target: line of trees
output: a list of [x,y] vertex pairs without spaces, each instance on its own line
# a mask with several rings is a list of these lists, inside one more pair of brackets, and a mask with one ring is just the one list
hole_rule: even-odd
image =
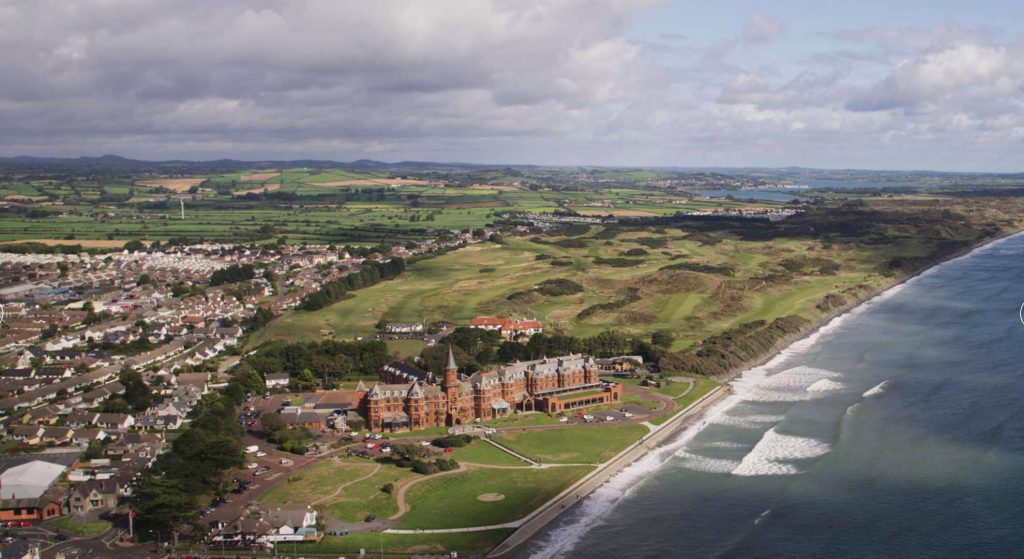
[[249,264],[240,265],[235,264],[219,269],[213,272],[210,279],[210,286],[216,286],[229,283],[237,283],[254,279],[256,275],[254,267]]
[[255,354],[245,358],[239,366],[262,375],[274,373],[287,372],[293,376],[298,376],[302,371],[309,370],[315,378],[331,381],[354,377],[371,376],[376,375],[380,368],[391,360],[386,342],[376,340],[348,341],[325,340],[318,342],[297,342],[275,341],[262,345]]
[[259,393],[263,388],[262,380],[256,375],[244,373],[234,376],[223,394],[212,393],[206,396],[192,413],[193,421],[173,442],[170,450],[159,457],[150,469],[145,470],[133,489],[128,505],[136,514],[135,525],[141,537],[166,537],[182,523],[193,519],[203,504],[201,498],[225,494],[227,487],[226,479],[228,471],[242,466],[244,459],[243,445],[241,440],[242,430],[236,419],[236,409],[249,393]]
[[304,297],[298,306],[300,310],[314,311],[328,306],[343,299],[351,291],[371,286],[377,283],[397,277],[405,271],[406,263],[402,258],[393,258],[389,261],[382,263],[373,263],[356,272],[351,273],[342,278],[324,283],[320,290]]

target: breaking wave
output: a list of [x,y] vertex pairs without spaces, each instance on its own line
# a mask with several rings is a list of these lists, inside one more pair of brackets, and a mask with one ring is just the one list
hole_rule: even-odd
[[882,394],[888,387],[890,381],[887,380],[880,383],[874,387],[864,392],[862,396],[865,398],[873,397]]
[[770,376],[764,376],[761,380],[744,389],[740,395],[743,400],[761,402],[794,402],[807,400],[818,395],[814,393],[844,387],[841,383],[830,380],[841,375],[836,372],[818,368],[803,366],[791,368]]
[[692,470],[702,472],[728,474],[740,465],[740,461],[731,459],[713,458],[691,453],[681,450],[675,454],[681,458],[683,467]]
[[745,476],[772,475],[793,475],[801,472],[796,466],[786,462],[814,458],[828,453],[831,449],[831,445],[822,441],[812,438],[778,433],[774,427],[766,432],[762,438],[732,472],[734,475]]

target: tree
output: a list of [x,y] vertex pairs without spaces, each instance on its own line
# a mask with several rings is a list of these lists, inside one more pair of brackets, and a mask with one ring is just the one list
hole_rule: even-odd
[[296,391],[311,391],[316,389],[316,380],[311,370],[307,368],[302,370],[302,371],[290,379],[290,386]]
[[674,341],[674,335],[671,331],[659,330],[652,335],[651,342],[652,345],[658,346],[669,349]]
[[137,285],[141,286],[144,285],[150,285],[154,283],[151,277],[148,273],[142,273],[137,280]]
[[121,371],[119,375],[119,382],[125,386],[124,399],[131,408],[136,411],[143,411],[149,407],[152,403],[153,398],[149,387],[143,379],[140,373],[125,366]]
[[287,425],[281,416],[276,413],[266,413],[261,416],[260,423],[262,430],[265,434],[270,434],[282,430],[287,429]]
[[146,250],[145,244],[138,240],[130,240],[124,244],[123,249],[132,252],[141,252]]

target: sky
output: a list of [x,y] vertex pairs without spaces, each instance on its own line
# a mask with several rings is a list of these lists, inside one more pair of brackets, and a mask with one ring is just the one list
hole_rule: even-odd
[[500,164],[727,167],[755,166],[1017,172],[1024,169],[1024,1],[741,0],[687,1],[661,0],[391,0],[384,2],[333,0],[75,0],[0,1],[0,155],[71,156],[112,154],[145,159],[292,159],[453,161]]

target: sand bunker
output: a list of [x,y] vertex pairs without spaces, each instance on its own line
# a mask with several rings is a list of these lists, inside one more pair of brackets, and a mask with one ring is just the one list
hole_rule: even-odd
[[506,497],[502,494],[494,493],[486,493],[478,496],[477,499],[483,502],[494,502],[503,500]]

